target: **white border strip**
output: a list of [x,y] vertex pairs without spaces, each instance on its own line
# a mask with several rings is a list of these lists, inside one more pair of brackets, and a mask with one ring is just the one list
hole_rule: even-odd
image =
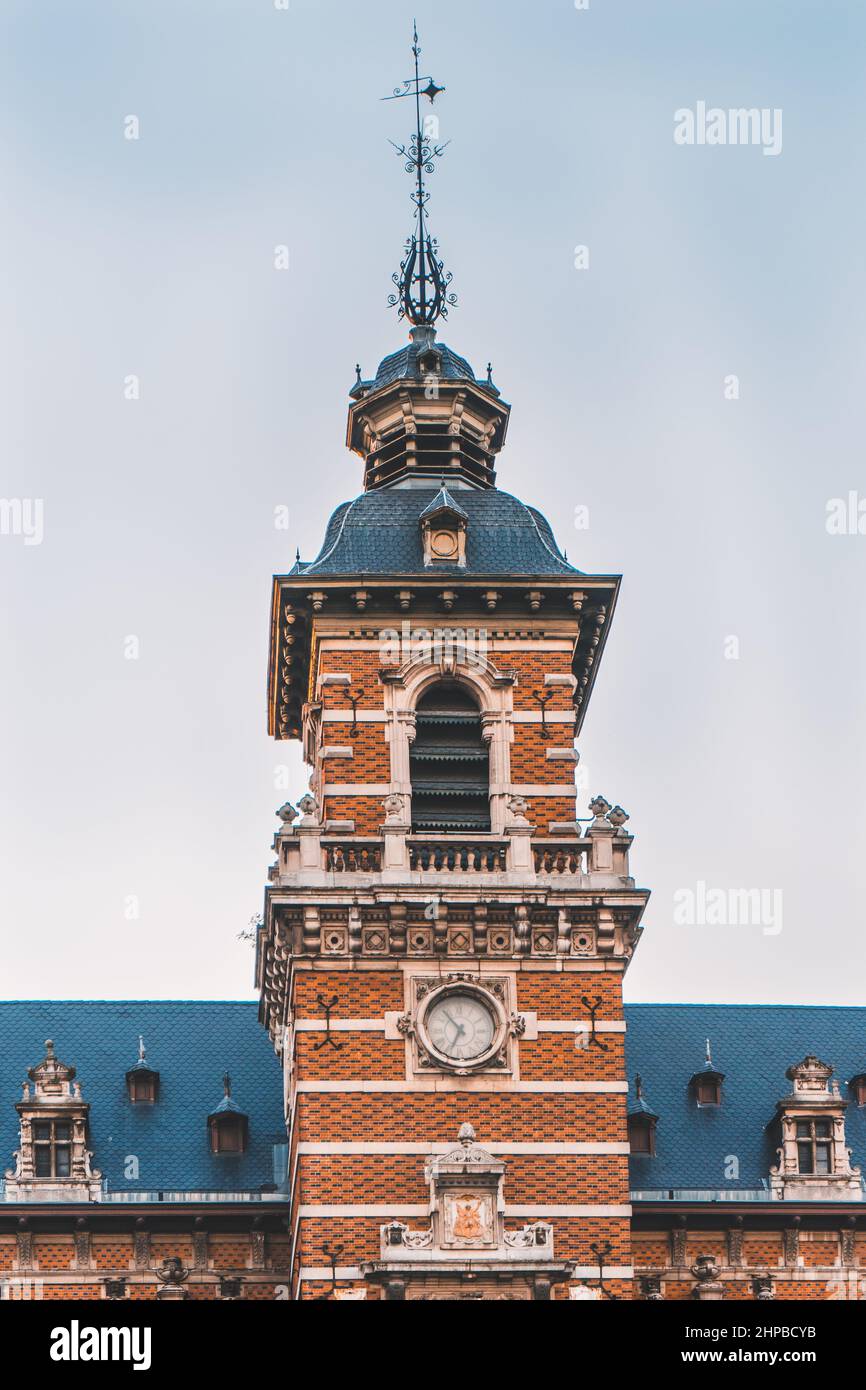
[[[330,1032],[388,1032],[388,1025],[386,1019],[343,1019],[330,1021]],[[539,1020],[536,1025],[538,1032],[556,1033],[585,1034],[591,1032],[591,1024],[585,1020]],[[295,1032],[327,1032],[326,1019],[311,1018],[295,1021]],[[610,1020],[596,1023],[596,1033],[623,1034],[627,1031],[625,1021]]]
[[508,1084],[503,1076],[480,1076],[476,1078],[422,1078],[406,1081],[347,1080],[343,1081],[303,1081],[297,1083],[296,1092],[301,1093],[368,1093],[372,1094],[449,1092],[494,1091],[499,1094],[628,1094],[629,1084],[623,1081],[519,1081]]
[[[301,1142],[297,1145],[297,1153],[305,1155],[327,1156],[332,1155],[425,1155],[446,1154],[454,1150],[454,1145],[431,1142],[360,1142],[327,1143]],[[484,1148],[493,1154],[524,1155],[629,1155],[631,1146],[626,1142],[521,1142],[485,1143]]]
[[[300,1279],[305,1282],[323,1282],[330,1283],[332,1276],[331,1268],[302,1267],[300,1271]],[[634,1267],[604,1267],[604,1279],[631,1280],[634,1276]],[[360,1267],[337,1267],[335,1273],[337,1281],[361,1281],[364,1277]],[[597,1266],[576,1266],[573,1271],[573,1279],[598,1279],[599,1270]],[[467,1251],[459,1252],[462,1259],[466,1259]]]
[[[429,1204],[316,1205],[304,1203],[298,1209],[300,1219],[314,1219],[399,1218],[403,1217],[418,1218],[430,1217]],[[629,1218],[633,1212],[630,1204],[599,1205],[573,1205],[528,1206],[505,1206],[505,1217],[536,1219],[583,1217],[614,1217]]]

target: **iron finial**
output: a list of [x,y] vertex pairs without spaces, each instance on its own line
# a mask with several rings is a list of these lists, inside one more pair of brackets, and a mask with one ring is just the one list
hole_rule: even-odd
[[386,100],[415,97],[416,127],[408,145],[391,142],[414,181],[412,199],[415,209],[415,228],[405,245],[405,254],[399,270],[391,277],[398,291],[389,296],[389,305],[397,308],[399,316],[414,326],[433,325],[441,318],[447,318],[449,308],[457,304],[457,296],[450,291],[451,273],[445,271],[436,239],[430,235],[427,220],[428,193],[424,175],[433,175],[436,160],[441,157],[448,144],[438,144],[438,118],[432,115],[422,119],[421,98],[426,97],[432,103],[446,89],[431,78],[420,75],[420,46],[416,23],[413,30],[414,76],[404,81]]

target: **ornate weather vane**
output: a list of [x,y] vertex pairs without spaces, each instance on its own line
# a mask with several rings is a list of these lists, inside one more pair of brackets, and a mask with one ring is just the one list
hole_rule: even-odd
[[389,305],[398,308],[399,317],[414,325],[433,325],[440,318],[447,318],[449,308],[457,303],[457,296],[450,292],[451,273],[445,271],[439,254],[438,241],[430,235],[427,223],[427,206],[429,195],[425,186],[425,174],[431,175],[446,146],[437,144],[429,120],[422,120],[421,98],[426,97],[432,103],[445,88],[437,85],[433,78],[420,76],[420,47],[416,23],[413,34],[414,76],[404,81],[386,100],[415,97],[416,127],[408,146],[390,142],[405,162],[406,171],[413,175],[414,185],[411,197],[415,207],[416,230],[406,243],[405,254],[399,270],[392,277],[399,293],[389,295]]

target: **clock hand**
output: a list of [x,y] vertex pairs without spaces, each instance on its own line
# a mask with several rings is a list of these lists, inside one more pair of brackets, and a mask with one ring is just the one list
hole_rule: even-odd
[[443,1010],[444,1015],[456,1030],[452,1040],[449,1046],[454,1046],[460,1037],[466,1032],[463,1024],[457,1022],[447,1010]]

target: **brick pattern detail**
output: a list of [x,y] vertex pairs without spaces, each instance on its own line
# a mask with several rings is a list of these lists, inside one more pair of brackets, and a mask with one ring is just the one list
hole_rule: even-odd
[[68,1270],[73,1266],[74,1250],[71,1239],[65,1241],[60,1238],[56,1239],[48,1239],[36,1238],[33,1245],[34,1257],[34,1267],[39,1271],[51,1271]]
[[[396,971],[368,972],[337,971],[328,973],[326,999],[337,995],[338,1002],[332,1012],[332,1020],[379,1018],[386,1012],[404,1009],[402,977]],[[319,1018],[322,1012],[317,998],[324,991],[321,976],[310,972],[299,972],[295,981],[294,997],[296,1016],[300,1018]]]
[[668,1232],[637,1231],[632,1240],[635,1275],[638,1280],[643,1272],[662,1272],[662,1289],[665,1299],[692,1299],[695,1280],[689,1269],[699,1254],[713,1255],[720,1267],[719,1281],[723,1286],[725,1299],[751,1301],[755,1299],[753,1283],[756,1276],[771,1277],[776,1300],[815,1301],[862,1298],[863,1290],[857,1279],[851,1284],[851,1271],[840,1266],[840,1242],[838,1232],[817,1230],[803,1233],[800,1242],[800,1261],[796,1278],[784,1263],[783,1232],[754,1230],[743,1233],[743,1265],[734,1271],[727,1265],[726,1242],[723,1232],[688,1232],[686,1266],[675,1270],[670,1267],[670,1240]]
[[[448,1143],[453,1140],[467,1112],[467,1100],[461,1093],[448,1092],[434,1095],[404,1094],[299,1095],[296,1126],[306,1140],[333,1143],[361,1137],[371,1141]],[[547,1095],[491,1093],[483,1097],[483,1135],[488,1142],[545,1142],[552,1134],[561,1142],[578,1142],[591,1139],[600,1142],[626,1142],[626,1096],[601,1094]]]
[[743,1244],[743,1264],[747,1267],[771,1269],[783,1264],[783,1246],[781,1234],[770,1233],[757,1238],[745,1237]]
[[247,1269],[249,1262],[250,1245],[248,1240],[226,1240],[218,1238],[211,1238],[209,1252],[210,1260],[214,1269],[221,1271],[231,1270],[235,1271]]
[[527,971],[517,974],[517,998],[519,1010],[535,1010],[541,1018],[553,1021],[574,1020],[588,1021],[588,1013],[582,1002],[584,995],[592,1001],[599,997],[602,1001],[598,1017],[610,1021],[622,1020],[623,1016],[621,988],[622,978],[619,972],[544,973]]
[[[321,655],[319,670],[321,675],[351,675],[353,684],[347,688],[343,686],[322,686],[318,696],[325,710],[343,710],[349,707],[347,696],[359,697],[359,708],[378,709],[382,707],[382,688],[379,678],[379,672],[384,663],[379,651],[361,651],[354,648],[341,651],[328,650]],[[391,625],[399,630],[400,623],[396,621]]]
[[128,1238],[103,1238],[95,1236],[92,1243],[93,1259],[95,1267],[98,1271],[105,1271],[126,1272],[134,1268],[132,1241]]
[[[359,797],[329,796],[326,789],[324,799],[324,816],[326,820],[337,821],[354,821],[356,835],[362,837],[379,838],[384,820],[383,797]],[[339,779],[344,782],[353,782],[353,777]],[[328,764],[332,768],[338,764]],[[390,774],[384,780],[389,781]]]

